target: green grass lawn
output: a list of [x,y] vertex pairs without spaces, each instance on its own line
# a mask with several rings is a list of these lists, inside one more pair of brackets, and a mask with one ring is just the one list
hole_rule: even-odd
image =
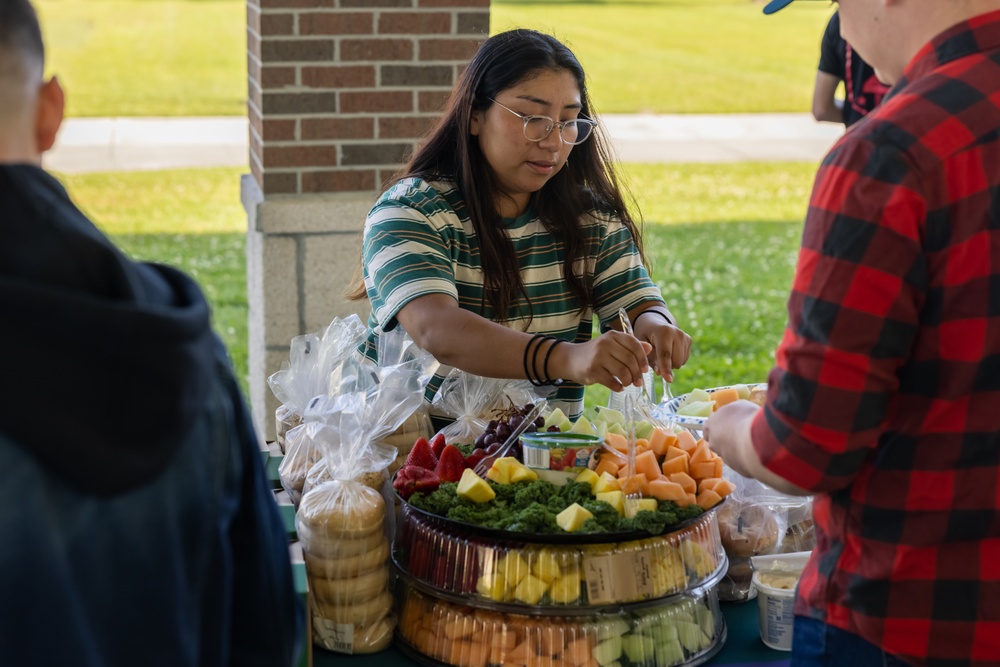
[[[497,32],[514,27],[533,27],[553,34],[571,45],[588,72],[596,108],[603,113],[653,112],[658,113],[808,111],[822,31],[831,12],[829,3],[797,3],[774,17],[762,16],[760,2],[749,0],[494,0],[491,9],[491,31]],[[68,113],[72,116],[148,116],[243,115],[246,103],[246,75],[245,0],[37,0],[49,51],[49,71],[58,75],[67,89]]]
[[496,0],[492,3],[491,32],[517,27],[531,27],[557,36],[575,52],[587,72],[592,96],[599,113],[704,113],[809,111],[823,30],[832,12],[830,3],[797,3],[773,17],[761,14],[763,3],[750,0],[682,0],[576,1]]
[[[740,163],[681,165],[625,164],[626,176],[645,216],[644,235],[650,271],[684,328],[694,339],[691,362],[676,374],[675,394],[695,388],[764,380],[785,322],[785,303],[814,166],[807,163]],[[245,216],[239,200],[239,168],[149,172],[109,173],[60,176],[80,206],[133,257],[175,264],[200,281],[212,305],[214,324],[229,348],[245,390],[247,373],[247,312],[245,266]],[[607,391],[597,386],[588,390],[587,404],[606,404]]]
[[247,97],[245,0],[36,0],[48,51],[48,72],[59,77],[67,92],[67,111],[69,116],[156,116],[245,115]]

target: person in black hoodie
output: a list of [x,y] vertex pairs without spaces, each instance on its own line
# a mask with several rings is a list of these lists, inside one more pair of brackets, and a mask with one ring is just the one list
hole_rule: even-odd
[[59,182],[40,167],[42,153],[51,147],[62,119],[63,94],[57,79],[43,80],[44,51],[37,17],[28,0],[0,0],[0,366],[4,373],[0,417],[0,666],[45,665],[283,666],[295,663],[302,648],[304,616],[293,582],[286,535],[264,475],[259,445],[224,347],[211,330],[209,308],[198,286],[181,272],[165,266],[130,261],[77,208]]

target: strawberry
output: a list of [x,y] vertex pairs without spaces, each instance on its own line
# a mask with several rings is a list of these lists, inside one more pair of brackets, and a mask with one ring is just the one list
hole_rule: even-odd
[[439,434],[434,435],[430,441],[430,445],[436,458],[440,458],[441,455],[446,445],[445,437],[440,432]]
[[459,481],[465,469],[465,460],[460,450],[455,446],[450,444],[445,446],[435,469],[435,471],[442,481],[457,482]]
[[474,469],[481,460],[486,457],[486,453],[484,449],[476,449],[464,458],[464,464],[466,468]]
[[438,458],[433,451],[429,442],[424,438],[420,437],[415,442],[404,463],[404,467],[410,466],[414,466],[429,470],[434,470],[438,462]]
[[396,474],[393,486],[404,500],[409,498],[415,492],[430,493],[438,488],[442,480],[435,471],[426,469],[419,466],[403,466]]

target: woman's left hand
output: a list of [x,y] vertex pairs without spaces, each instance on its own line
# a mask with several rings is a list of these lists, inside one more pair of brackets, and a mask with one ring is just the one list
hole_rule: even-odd
[[663,318],[654,315],[650,315],[635,321],[634,330],[636,337],[651,344],[653,348],[649,356],[650,363],[656,371],[669,382],[673,381],[673,369],[679,368],[685,364],[689,358],[692,339],[689,335],[676,326],[670,324]]

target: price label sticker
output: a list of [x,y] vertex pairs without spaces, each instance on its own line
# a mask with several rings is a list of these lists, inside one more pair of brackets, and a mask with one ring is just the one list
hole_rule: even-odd
[[333,651],[349,654],[353,654],[354,624],[348,624],[336,623],[326,619],[314,617],[313,622],[314,631],[325,647]]
[[653,568],[649,553],[645,550],[585,556],[583,562],[584,573],[588,594],[588,604],[601,604],[637,600],[652,597],[654,593]]

